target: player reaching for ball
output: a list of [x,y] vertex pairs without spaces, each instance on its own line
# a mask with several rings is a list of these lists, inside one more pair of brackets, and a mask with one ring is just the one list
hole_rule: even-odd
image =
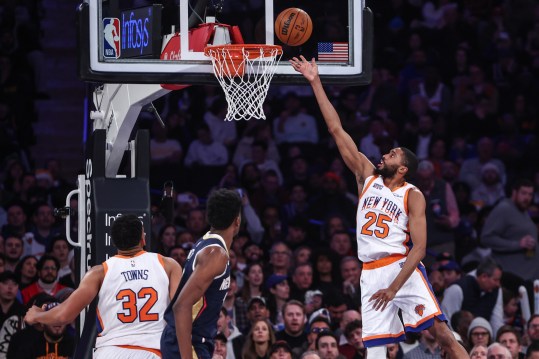
[[[440,346],[454,358],[468,358],[466,351],[455,339],[446,323],[447,319],[441,311],[427,278],[424,266],[421,262],[426,252],[426,232],[425,199],[420,190],[405,181],[416,171],[418,162],[414,153],[403,147],[395,148],[383,156],[376,167],[360,152],[349,134],[345,132],[337,113],[324,91],[314,59],[309,63],[302,55],[299,59],[294,57],[290,62],[294,69],[305,77],[311,85],[329,131],[334,139],[346,165],[355,175],[360,196],[357,217],[357,239],[359,259],[364,262],[361,282],[363,327],[362,336],[369,358],[386,358],[386,344],[404,340],[405,332],[418,332],[427,329],[435,336]],[[402,322],[398,315],[399,308],[402,312]]]
[[66,301],[47,311],[41,308],[34,306],[28,310],[25,319],[29,324],[40,323],[48,325],[64,325],[72,322],[81,311],[99,294],[98,309],[98,333],[94,358],[117,358],[152,359],[161,358],[160,347],[161,334],[165,326],[163,314],[181,279],[182,271],[180,266],[174,259],[143,251],[145,236],[141,220],[136,215],[123,215],[115,220],[111,229],[111,238],[119,253],[100,265],[94,266],[84,277],[79,286]]

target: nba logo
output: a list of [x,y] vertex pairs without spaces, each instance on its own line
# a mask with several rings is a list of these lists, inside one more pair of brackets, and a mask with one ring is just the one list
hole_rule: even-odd
[[104,34],[104,38],[103,45],[104,45],[103,52],[105,58],[112,58],[116,59],[120,57],[120,20],[117,18],[104,18],[103,21]]

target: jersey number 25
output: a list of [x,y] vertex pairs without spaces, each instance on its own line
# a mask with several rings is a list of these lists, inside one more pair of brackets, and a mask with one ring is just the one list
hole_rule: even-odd
[[393,221],[388,215],[382,214],[377,215],[377,214],[373,212],[369,212],[364,215],[367,220],[367,222],[363,225],[361,230],[361,234],[369,236],[375,235],[378,238],[382,239],[387,237],[389,233],[389,227],[387,223]]

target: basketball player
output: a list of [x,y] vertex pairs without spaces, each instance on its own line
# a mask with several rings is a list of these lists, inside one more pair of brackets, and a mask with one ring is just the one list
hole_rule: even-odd
[[137,216],[128,214],[115,219],[111,229],[112,243],[117,247],[118,254],[100,265],[92,267],[86,274],[78,287],[67,300],[48,311],[35,306],[29,309],[25,318],[29,324],[40,323],[50,325],[63,325],[72,322],[81,311],[99,294],[98,307],[98,333],[94,358],[113,359],[118,358],[153,359],[160,358],[160,338],[165,325],[163,314],[181,278],[181,267],[174,259],[144,251],[145,235],[141,221]]
[[194,358],[205,359],[211,359],[214,348],[213,340],[217,331],[217,320],[230,284],[230,276],[229,251],[234,237],[238,232],[240,228],[242,200],[236,191],[224,189],[219,189],[211,194],[207,202],[206,209],[207,220],[210,226],[210,231],[197,241],[194,247],[189,254],[181,282],[171,303],[165,313],[166,327],[161,338],[161,347],[163,359],[190,359]]
[[[383,156],[376,168],[358,149],[351,137],[344,131],[338,115],[325,93],[318,74],[318,69],[314,59],[310,63],[302,56],[290,60],[294,69],[302,74],[310,83],[329,131],[336,143],[343,160],[356,177],[360,196],[357,217],[357,238],[359,259],[364,262],[361,281],[363,329],[363,339],[369,358],[386,358],[386,344],[404,340],[404,331],[417,332],[428,328],[445,351],[451,353],[451,358],[469,358],[464,349],[454,338],[445,322],[447,321],[434,296],[421,261],[425,255],[426,238],[425,200],[422,193],[414,186],[405,181],[417,169],[417,157],[407,148],[395,148]],[[402,309],[402,322],[397,314]]]

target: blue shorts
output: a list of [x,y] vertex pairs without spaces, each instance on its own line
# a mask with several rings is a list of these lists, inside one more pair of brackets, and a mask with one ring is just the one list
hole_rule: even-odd
[[[176,359],[181,358],[175,329],[171,326],[167,325],[164,330],[161,337],[161,351],[162,359]],[[193,357],[195,359],[211,359],[213,354],[214,346],[212,342],[193,342],[192,347],[194,352]]]

